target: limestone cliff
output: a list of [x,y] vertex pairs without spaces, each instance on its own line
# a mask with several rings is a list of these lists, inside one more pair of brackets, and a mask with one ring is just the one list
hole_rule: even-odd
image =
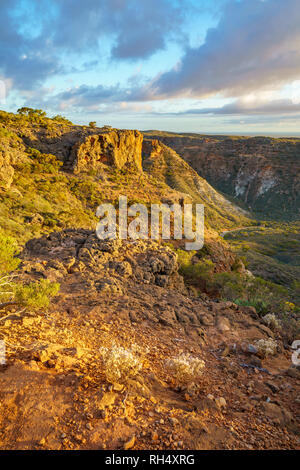
[[75,144],[71,150],[69,155],[64,165],[75,172],[79,172],[88,167],[95,168],[100,162],[121,169],[124,167],[132,166],[139,171],[142,171],[142,147],[143,137],[141,133],[135,130],[111,130],[111,131],[98,134],[90,135]]

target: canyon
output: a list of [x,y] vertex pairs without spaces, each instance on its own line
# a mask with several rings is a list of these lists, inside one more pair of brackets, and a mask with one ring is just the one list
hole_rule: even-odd
[[255,213],[259,219],[272,219],[299,220],[300,210],[300,139],[259,137],[241,137],[186,135],[149,131],[144,134],[158,139],[173,149],[195,169],[200,176],[204,178],[216,189],[230,197],[245,208]]

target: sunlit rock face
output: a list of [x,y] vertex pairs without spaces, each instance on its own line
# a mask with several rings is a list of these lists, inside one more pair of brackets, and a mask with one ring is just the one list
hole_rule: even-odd
[[14,174],[14,165],[24,160],[24,147],[22,143],[18,137],[5,131],[5,128],[1,134],[2,127],[0,127],[0,189],[4,190],[8,190],[11,186],[13,182]]
[[10,164],[10,160],[9,155],[8,155],[4,153],[0,152],[0,188],[7,189],[11,186],[13,179],[14,174],[14,170],[12,166]]
[[75,172],[79,172],[87,168],[95,168],[99,164],[106,164],[121,169],[130,166],[142,172],[142,147],[143,137],[141,133],[135,130],[111,130],[111,131],[88,136],[74,145],[70,153],[68,160],[68,166]]

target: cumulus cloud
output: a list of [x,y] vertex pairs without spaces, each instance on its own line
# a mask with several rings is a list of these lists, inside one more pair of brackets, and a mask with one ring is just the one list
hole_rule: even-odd
[[[288,99],[279,99],[275,92],[268,101],[258,98],[259,90],[277,90],[283,85],[300,78],[300,0],[201,0],[201,9],[213,4],[213,14],[217,10],[220,17],[218,24],[207,32],[204,42],[197,47],[191,48],[183,32],[185,18],[199,11],[199,2],[195,0],[84,0],[12,0],[0,2],[0,78],[10,84],[9,89],[19,90],[29,106],[46,107],[53,109],[72,109],[102,112],[105,108],[153,112],[143,102],[166,100],[174,98],[205,98],[212,95],[231,97],[235,101],[222,107],[191,109],[176,114],[197,115],[292,115],[300,112],[300,105]],[[133,77],[122,87],[115,83],[114,64],[119,62],[145,59],[164,49],[170,40],[180,42],[184,54],[173,69],[146,80],[143,76]],[[112,71],[112,86],[106,86],[101,83],[76,87],[55,94],[49,87],[53,83],[45,81],[53,76],[79,72],[83,74],[99,68],[103,64]],[[257,96],[248,101],[244,96],[254,92]],[[199,28],[204,28],[203,23],[199,22]]]
[[110,50],[111,57],[117,60],[146,58],[165,47],[168,39],[183,40],[182,23],[189,4],[192,8],[192,0],[184,0],[184,9],[178,0],[84,0],[51,0],[13,0],[0,2],[0,73],[13,80],[16,88],[31,89],[39,85],[49,77],[56,74],[61,74],[76,70],[63,65],[68,54],[90,58],[83,63],[83,69],[97,66],[105,51]]
[[54,44],[72,51],[85,50],[89,47],[95,50],[103,37],[108,36],[113,39],[112,56],[117,59],[131,59],[146,58],[165,47],[167,38],[177,36],[181,37],[181,27],[185,14],[186,8],[191,2],[187,0],[182,3],[172,0],[100,0],[85,0],[84,4],[81,0],[66,0],[62,1],[54,0],[57,5],[58,17],[53,35]]
[[[20,9],[21,4],[19,0],[12,0],[9,2],[0,2],[0,74],[13,82],[13,87],[21,89],[30,89],[40,83],[52,74],[61,72],[62,68],[46,46],[45,40],[35,35],[33,30],[29,35],[24,23],[24,12]],[[40,8],[45,4],[44,0],[41,0],[39,4],[31,4],[32,8],[37,7],[36,15],[40,13]],[[30,25],[34,28],[34,24]]]
[[197,48],[187,48],[181,62],[168,72],[160,75],[152,83],[151,88],[144,89],[144,99],[152,99],[184,96],[193,97],[202,97],[218,93],[230,96],[240,96],[251,91],[270,87],[280,87],[283,83],[300,77],[300,0],[229,0],[226,6],[222,17],[217,27],[208,31],[204,44]]

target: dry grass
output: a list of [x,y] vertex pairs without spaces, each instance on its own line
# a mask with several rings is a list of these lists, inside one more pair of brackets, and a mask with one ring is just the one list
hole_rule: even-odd
[[142,367],[142,362],[133,349],[126,349],[122,347],[115,344],[113,344],[108,348],[101,348],[100,350],[102,357],[105,374],[108,381],[112,383],[125,383],[128,378],[136,376]]
[[169,372],[178,385],[187,385],[192,382],[196,380],[202,375],[205,364],[203,360],[186,354],[181,354],[167,360],[165,364]]

